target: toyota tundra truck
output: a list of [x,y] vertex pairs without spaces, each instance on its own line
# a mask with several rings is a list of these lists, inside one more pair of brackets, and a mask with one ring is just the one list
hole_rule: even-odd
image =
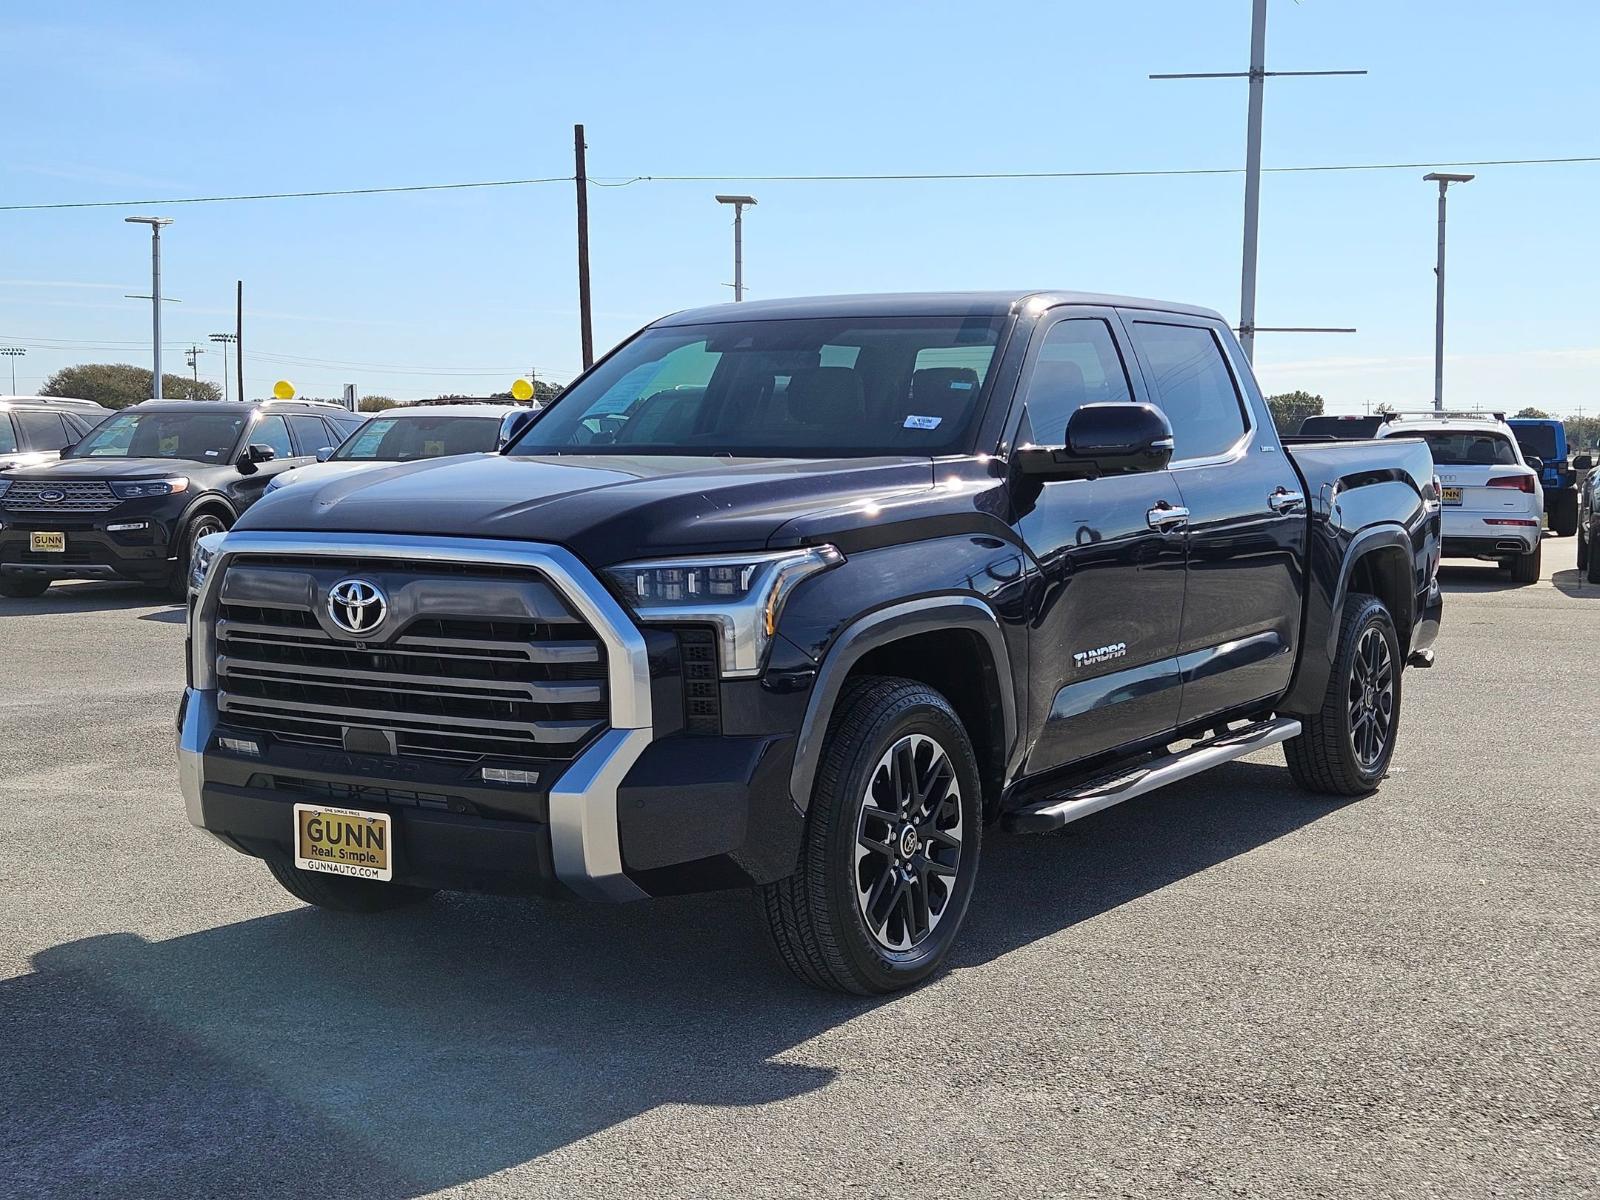
[[1440,501],[1431,458],[1420,439],[1283,445],[1239,344],[1215,311],[1090,293],[876,295],[745,303],[678,313],[645,327],[588,370],[496,455],[397,464],[269,495],[192,556],[188,687],[179,712],[179,772],[189,821],[264,865],[294,897],[330,909],[370,913],[420,902],[438,889],[561,894],[615,902],[720,888],[751,888],[779,959],[808,984],[857,993],[885,993],[928,977],[952,948],[975,890],[985,831],[1043,832],[1278,743],[1294,780],[1309,792],[1352,797],[1376,790],[1396,751],[1406,666],[1428,667],[1439,622]]

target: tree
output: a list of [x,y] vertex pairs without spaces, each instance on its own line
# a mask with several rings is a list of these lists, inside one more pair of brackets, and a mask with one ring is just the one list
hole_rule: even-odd
[[1514,414],[1514,418],[1521,419],[1551,419],[1551,414],[1535,407],[1529,406],[1520,410]]
[[360,412],[379,412],[396,406],[397,402],[392,397],[376,394],[370,394],[360,398]]
[[[94,401],[108,408],[119,409],[151,398],[153,374],[151,370],[127,364],[80,364],[59,369],[49,377],[40,391],[40,395],[82,398]],[[208,381],[196,381],[188,377],[163,372],[163,397],[177,399],[220,400],[222,396],[217,386]]]
[[1280,434],[1296,434],[1306,417],[1322,415],[1325,401],[1319,394],[1313,394],[1300,390],[1266,397],[1275,424]]
[[1393,415],[1398,411],[1393,405],[1387,402],[1382,402],[1375,406],[1373,411],[1375,415]]
[[[549,403],[562,393],[563,386],[535,379],[531,382],[534,390],[533,401],[542,407]],[[515,402],[509,390],[500,392],[491,393],[490,399],[511,402]]]

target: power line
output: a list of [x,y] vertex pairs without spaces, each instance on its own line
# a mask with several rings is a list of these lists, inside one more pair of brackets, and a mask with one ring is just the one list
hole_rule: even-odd
[[[734,175],[730,174],[682,175],[643,175],[605,180],[587,177],[592,186],[618,188],[643,182],[748,183],[779,182],[895,182],[1032,180],[1239,175],[1245,172],[1243,167],[1131,169],[1067,171],[959,172]],[[0,205],[0,212],[129,207],[386,194],[510,187],[573,182],[574,175],[552,177],[307,191],[176,198]],[[1357,172],[1478,167],[1588,164],[1600,162],[1600,155],[1537,158],[1305,165],[1262,168],[1263,173]]]

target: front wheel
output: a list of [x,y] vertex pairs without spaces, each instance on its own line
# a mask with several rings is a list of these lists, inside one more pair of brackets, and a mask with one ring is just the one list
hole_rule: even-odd
[[208,535],[225,532],[226,526],[221,518],[210,513],[204,513],[192,519],[184,534],[183,545],[176,559],[165,590],[171,599],[182,601],[187,597],[191,563],[200,539]]
[[32,598],[42,595],[48,588],[52,582],[49,578],[29,575],[0,575],[0,596],[17,599]]
[[1302,733],[1285,743],[1286,760],[1296,783],[1312,792],[1359,797],[1373,791],[1387,772],[1398,732],[1401,696],[1400,648],[1392,617],[1379,597],[1354,593],[1346,599],[1335,662],[1320,711],[1302,718]]
[[945,697],[921,683],[900,678],[868,677],[852,682],[840,700],[824,746],[798,868],[792,876],[759,889],[760,906],[771,939],[782,961],[798,978],[817,987],[863,995],[888,993],[921,982],[938,968],[953,943],[966,912],[978,866],[982,819],[981,786],[968,734]]

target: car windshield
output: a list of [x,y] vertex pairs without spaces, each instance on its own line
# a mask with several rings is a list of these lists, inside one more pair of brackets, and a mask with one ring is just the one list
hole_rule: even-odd
[[707,454],[752,457],[859,457],[889,454],[934,455],[966,448],[981,410],[979,401],[996,352],[1002,318],[988,314],[970,317],[844,318],[749,321],[648,329],[551,403],[509,451],[517,455],[578,454]]
[[343,443],[331,457],[337,461],[404,461],[467,453],[492,451],[496,449],[500,427],[500,418],[491,416],[440,415],[425,416],[381,416],[369,421]]
[[1383,425],[1385,418],[1381,416],[1315,416],[1304,419],[1298,433],[1307,436],[1331,436],[1342,439],[1353,439],[1370,438]]
[[80,458],[164,458],[203,461],[225,461],[234,445],[248,413],[162,411],[158,412],[123,412],[100,424],[80,442],[72,456]]
[[1546,425],[1535,426],[1513,426],[1513,433],[1519,446],[1526,457],[1537,457],[1545,461],[1550,461],[1559,457],[1554,427]]
[[1413,433],[1396,432],[1393,436],[1419,436],[1428,443],[1436,465],[1460,466],[1469,465],[1518,465],[1516,454],[1509,438],[1494,432],[1477,430],[1424,430]]

